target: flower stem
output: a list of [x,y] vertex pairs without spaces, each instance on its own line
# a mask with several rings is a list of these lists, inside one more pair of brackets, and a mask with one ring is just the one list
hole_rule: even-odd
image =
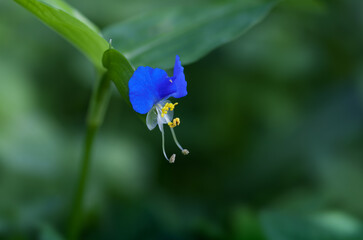
[[86,189],[90,166],[91,160],[91,155],[94,141],[96,133],[103,121],[104,116],[107,108],[110,96],[110,81],[105,73],[102,77],[96,86],[92,95],[90,102],[87,119],[87,124],[85,140],[84,144],[82,160],[81,164],[80,173],[75,194],[72,207],[68,236],[68,240],[74,240],[78,239],[81,231],[82,215],[84,195]]
[[95,135],[97,131],[98,127],[94,126],[87,126],[86,134],[82,159],[80,173],[77,187],[72,208],[69,233],[69,239],[73,240],[78,239],[79,234],[81,225],[82,213],[83,198],[84,194],[89,171],[90,167],[90,160],[91,152],[93,145]]

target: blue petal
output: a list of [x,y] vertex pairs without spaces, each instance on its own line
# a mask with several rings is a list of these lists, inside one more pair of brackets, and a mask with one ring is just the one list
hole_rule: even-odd
[[173,83],[175,84],[176,88],[176,92],[171,95],[171,96],[175,98],[179,98],[183,97],[187,95],[187,83],[185,79],[185,76],[183,71],[184,69],[181,65],[181,63],[178,55],[176,55],[176,58],[174,68],[174,77],[173,75],[174,80]]
[[135,111],[142,114],[149,112],[153,105],[162,100],[162,99],[166,99],[171,96],[175,98],[179,98],[183,97],[187,95],[187,89],[186,91],[187,84],[185,80],[185,76],[183,72],[184,69],[181,65],[180,59],[178,55],[176,58],[174,69],[174,77],[169,78],[164,70],[156,68],[154,69],[150,67],[138,67],[131,78],[129,82],[129,93],[130,101]]
[[164,98],[168,97],[177,91],[177,85],[171,84],[170,79],[165,71],[161,69],[148,67],[144,67],[140,66],[142,67],[138,67],[129,81],[129,93],[130,101],[135,111],[139,113],[144,114],[148,112],[152,108],[154,104],[158,102]]

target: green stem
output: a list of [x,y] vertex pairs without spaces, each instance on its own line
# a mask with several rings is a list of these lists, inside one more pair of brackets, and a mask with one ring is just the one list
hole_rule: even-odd
[[78,239],[80,234],[81,228],[82,219],[83,201],[89,173],[91,159],[91,155],[93,146],[94,139],[98,129],[102,123],[108,104],[110,96],[110,81],[104,73],[99,82],[96,86],[92,95],[89,108],[87,120],[87,126],[85,139],[82,159],[80,173],[71,213],[68,237],[69,240],[74,240]]
[[83,198],[85,190],[86,183],[88,176],[90,165],[90,160],[91,152],[95,135],[97,131],[98,127],[87,126],[83,155],[82,159],[80,176],[79,176],[77,189],[76,191],[72,209],[72,213],[70,222],[69,239],[78,239],[78,238],[82,216],[82,212]]

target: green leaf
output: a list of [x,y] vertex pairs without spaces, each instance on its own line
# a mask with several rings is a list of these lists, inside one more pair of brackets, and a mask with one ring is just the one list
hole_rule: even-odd
[[[108,80],[109,81],[113,81],[117,88],[120,93],[129,106],[132,107],[129,98],[128,93],[129,91],[128,86],[128,82],[132,76],[134,72],[134,68],[132,66],[129,62],[121,53],[114,49],[110,49],[104,52],[103,59],[103,65],[108,71],[103,75],[104,81]],[[144,123],[146,120],[146,115],[137,114]]]
[[13,0],[31,12],[47,25],[65,38],[74,45],[86,55],[99,70],[103,69],[101,61],[103,53],[108,47],[108,43],[102,36],[96,26],[76,10],[61,0],[46,0],[42,1],[36,0]]
[[128,82],[134,73],[134,69],[128,61],[121,53],[114,49],[110,49],[104,52],[102,63],[104,67],[108,70],[105,74],[106,78],[114,82],[119,92],[130,105],[128,94]]
[[104,35],[108,38],[112,38],[114,47],[126,56],[132,62],[135,67],[140,66],[147,66],[163,68],[165,69],[173,66],[175,57],[178,54],[181,58],[183,64],[194,62],[215,48],[240,36],[265,18],[272,8],[276,5],[277,1],[266,3],[257,3],[249,4],[238,2],[215,5],[207,5],[187,6],[170,9],[160,10],[143,15],[114,25],[104,30]]

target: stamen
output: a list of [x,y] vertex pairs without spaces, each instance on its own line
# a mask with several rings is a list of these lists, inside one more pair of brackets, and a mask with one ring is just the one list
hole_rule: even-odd
[[170,79],[170,81],[169,79],[170,83],[174,82]]
[[163,124],[161,128],[162,140],[162,149],[164,156],[168,162],[169,161],[170,163],[174,163],[175,161],[176,156],[174,153],[170,158],[170,160],[167,156],[165,150],[165,137],[164,135]]
[[188,155],[189,153],[190,152],[186,149],[183,149],[182,152],[183,155]]
[[178,105],[178,103],[173,104],[171,103],[166,103],[164,106],[164,108],[163,106],[161,110],[162,114],[161,112],[161,117],[164,117],[165,113],[166,115],[168,111],[173,111],[176,105]]
[[180,125],[180,118],[176,118],[172,120],[174,121],[172,122],[168,122],[168,125],[172,128],[173,128]]
[[179,149],[182,150],[182,154],[184,155],[188,155],[189,154],[189,150],[183,148],[179,143],[176,137],[176,135],[173,128],[171,126],[170,128],[171,132],[174,140]]
[[169,162],[170,163],[174,163],[175,162],[176,154],[174,154],[170,157]]
[[170,109],[170,111],[173,111],[176,105],[178,105],[178,102],[177,102],[174,104],[170,103],[169,105]]

